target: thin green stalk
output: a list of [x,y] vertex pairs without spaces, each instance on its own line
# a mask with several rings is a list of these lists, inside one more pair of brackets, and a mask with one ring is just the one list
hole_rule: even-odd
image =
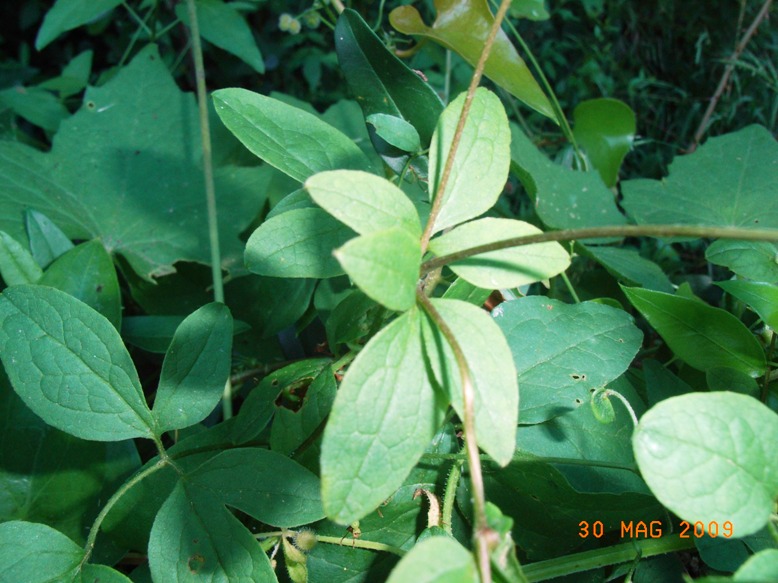
[[[632,472],[639,476],[639,471],[637,466],[604,461],[576,458],[554,457],[528,455],[521,452],[516,452],[513,457],[511,463],[543,463],[615,469]],[[444,453],[424,453],[421,459],[430,461],[435,460],[443,460],[464,461],[467,457],[466,453],[442,454]],[[479,456],[482,461],[493,464],[493,460],[484,453]]]
[[126,1],[122,1],[122,5],[128,12],[133,19],[138,23],[140,27],[144,29],[147,34],[151,37],[154,35],[147,25],[147,21],[152,11],[148,12],[145,18],[141,19],[139,15],[132,8]]
[[138,40],[144,28],[148,29],[148,21],[153,13],[153,10],[149,10],[140,26],[136,29],[118,63],[117,68],[121,69],[128,58],[131,52]]
[[[398,547],[377,542],[357,539],[353,538],[345,542],[343,537],[330,536],[317,534],[315,536],[317,541],[322,543],[333,544],[355,548],[385,552],[401,556],[405,555],[406,551]],[[263,539],[286,536],[294,531],[273,531],[271,532],[265,532],[254,535],[256,539]]]
[[633,560],[638,556],[645,558],[661,555],[695,547],[693,538],[683,539],[677,536],[667,536],[655,539],[634,540],[629,542],[605,548],[573,554],[558,558],[529,564],[523,564],[522,569],[528,580],[532,583],[608,566],[629,562]]
[[778,331],[773,331],[767,353],[768,359],[767,369],[764,376],[761,398],[762,402],[766,403],[769,393],[769,388],[772,375],[772,361],[776,346],[776,338],[778,335]]
[[422,289],[417,289],[417,301],[439,329],[452,349],[458,368],[462,387],[463,403],[463,423],[473,502],[475,530],[474,536],[477,553],[479,570],[482,583],[491,583],[490,551],[488,543],[489,528],[486,517],[486,505],[484,483],[477,442],[477,437],[475,423],[475,398],[472,380],[465,356],[451,329],[427,297]]
[[575,303],[582,303],[572,284],[565,272],[562,272],[560,275],[564,282]]
[[169,462],[161,458],[155,464],[139,472],[122,485],[109,499],[96,518],[90,529],[85,546],[84,556],[81,562],[81,567],[87,563],[95,546],[96,539],[102,523],[107,515],[119,499],[125,494],[134,486],[150,475],[165,467]]
[[778,230],[748,229],[721,227],[710,227],[679,225],[623,225],[617,226],[596,227],[555,231],[508,239],[478,246],[432,259],[422,264],[421,269],[422,276],[434,270],[454,262],[480,254],[509,248],[551,241],[565,241],[598,238],[619,237],[638,237],[642,236],[659,238],[680,237],[735,239],[753,241],[778,241]]
[[[207,102],[207,95],[204,66],[198,19],[195,0],[187,0],[189,23],[191,32],[192,52],[194,62],[200,123],[203,158],[203,171],[204,175],[211,257],[212,277],[215,301],[224,303],[224,294],[219,237],[211,138]],[[222,401],[222,411],[224,420],[231,418],[233,414],[232,401],[232,386],[229,377],[225,384]]]
[[441,521],[444,529],[449,535],[453,535],[452,528],[453,511],[456,499],[456,493],[462,472],[462,464],[465,459],[457,459],[454,463],[449,473],[445,488],[443,499]]
[[425,253],[434,231],[435,222],[440,212],[455,158],[476,90],[480,83],[484,69],[496,37],[506,13],[512,0],[503,0],[495,17],[494,22],[487,38],[469,86],[443,171],[436,189],[428,220],[421,241],[422,254]]

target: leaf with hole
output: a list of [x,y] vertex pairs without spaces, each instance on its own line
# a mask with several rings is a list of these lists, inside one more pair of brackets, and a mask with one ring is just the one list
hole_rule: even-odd
[[778,490],[778,459],[774,454],[774,445],[778,439],[778,415],[752,397],[727,392],[691,393],[668,399],[656,405],[643,416],[633,436],[633,446],[638,465],[645,480],[660,502],[681,518],[692,523],[699,521],[722,525],[728,521],[733,525],[735,537],[740,537],[756,532],[768,522]]

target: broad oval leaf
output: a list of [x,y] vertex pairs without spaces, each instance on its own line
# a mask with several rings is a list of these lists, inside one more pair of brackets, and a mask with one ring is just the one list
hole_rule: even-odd
[[480,581],[476,564],[472,554],[453,538],[441,535],[428,538],[416,544],[413,548],[392,571],[386,583],[406,583],[410,581],[417,583],[476,583]]
[[574,109],[574,134],[577,141],[583,148],[587,157],[609,188],[616,185],[619,171],[622,161],[631,148],[636,132],[636,122],[635,115],[631,108],[621,101],[609,98],[601,98],[583,101]]
[[366,122],[374,127],[376,135],[385,141],[390,145],[406,152],[415,153],[421,149],[421,144],[419,135],[415,127],[401,117],[397,117],[381,113],[366,116]]
[[321,451],[322,499],[327,516],[338,523],[347,525],[363,517],[376,508],[398,489],[418,461],[442,422],[444,406],[429,380],[421,343],[420,312],[415,308],[399,317],[370,340],[351,365],[338,392],[324,434]]
[[366,172],[343,170],[318,173],[305,181],[305,188],[317,204],[336,218],[358,233],[363,235],[395,227],[399,227],[418,238],[421,234],[421,227],[418,214],[413,204],[405,193],[392,183],[385,179]]
[[44,524],[21,521],[11,521],[0,524],[0,580],[11,582],[44,583],[52,581],[71,581],[78,575],[80,562],[83,558],[83,549],[62,533]]
[[733,524],[735,537],[741,537],[758,531],[768,522],[778,490],[778,458],[775,454],[775,444],[778,440],[778,415],[753,398],[729,392],[690,393],[668,399],[651,408],[641,419],[633,436],[633,446],[636,459],[644,479],[659,501],[682,519],[689,521],[715,522],[721,525],[727,520]]
[[[558,242],[549,242],[505,249],[481,254],[453,262],[448,265],[452,271],[473,285],[488,289],[496,289],[516,287],[547,279],[564,271],[570,264],[570,256]],[[446,255],[477,246],[523,236],[541,233],[540,229],[522,221],[499,218],[483,218],[459,226],[442,236],[431,241],[429,248],[437,256]]]
[[343,133],[309,113],[275,99],[240,88],[216,90],[213,97],[217,113],[226,126],[252,153],[296,180],[303,182],[312,175],[322,171],[340,169],[371,170],[370,162],[362,151]]
[[24,285],[5,289],[0,300],[0,356],[15,390],[28,406],[50,425],[83,439],[102,441],[116,441],[137,437],[152,437],[154,421],[146,403],[134,365],[116,329],[105,318],[82,302],[63,292],[44,286]]
[[674,354],[694,368],[704,371],[714,367],[725,366],[739,370],[754,377],[763,375],[766,365],[764,352],[758,341],[743,323],[727,311],[710,306],[698,300],[644,289],[621,287],[628,299],[662,337]]
[[289,211],[276,216],[266,221],[256,229],[247,242],[245,254],[246,267],[255,274],[273,277],[329,278],[344,273],[332,251],[353,237],[353,231],[319,208],[304,208]]
[[335,256],[345,271],[366,295],[392,310],[408,310],[414,305],[421,258],[420,240],[401,228],[392,228],[355,238],[335,251]]
[[507,339],[516,366],[521,393],[521,423],[539,423],[576,409],[589,401],[591,390],[605,386],[626,371],[641,345],[642,334],[628,314],[622,310],[591,302],[569,305],[546,297],[530,296],[503,303],[493,310],[494,317]]
[[202,307],[186,318],[177,329],[164,359],[159,384],[154,403],[153,413],[157,422],[158,433],[190,426],[202,420],[214,409],[222,395],[230,372],[233,322],[229,309],[224,304],[212,303]]
[[726,267],[741,277],[753,280],[774,283],[778,283],[778,247],[775,243],[764,241],[741,241],[720,239],[713,242],[706,250],[705,257],[709,262]]
[[[511,461],[516,445],[516,433],[519,416],[519,390],[516,371],[508,344],[503,334],[490,315],[479,307],[459,300],[435,299],[431,302],[453,334],[464,354],[472,380],[477,444],[500,465],[505,466]],[[443,335],[430,318],[423,326],[426,357],[434,373],[442,391],[448,394],[453,407],[461,419],[464,414],[464,403],[461,378],[455,357]]]
[[487,211],[495,204],[507,180],[510,161],[509,149],[510,141],[510,130],[506,114],[501,102],[494,94],[480,87],[475,93],[450,174],[445,193],[438,192],[441,178],[456,130],[465,99],[465,94],[461,94],[444,111],[439,120],[431,143],[429,159],[429,186],[430,197],[443,196],[441,210],[435,223],[435,232],[476,217]]
[[[488,6],[487,0],[434,0],[437,17],[431,28],[425,24],[416,8],[409,5],[396,8],[389,15],[390,22],[394,28],[405,34],[421,36],[428,38],[458,53],[474,67],[479,60],[485,43],[494,22],[494,18]],[[499,29],[484,69],[484,74],[530,107],[554,120],[553,108],[527,66],[514,48],[505,32]]]
[[714,283],[728,293],[749,305],[756,312],[765,323],[775,330],[778,330],[778,286],[764,282],[738,281],[725,281]]
[[36,283],[42,277],[43,273],[40,267],[36,262],[31,253],[7,233],[0,231],[0,274],[7,286]]
[[40,51],[65,32],[91,22],[122,3],[122,0],[57,0],[53,7],[46,14],[41,27],[38,32],[35,42],[36,49]]
[[669,176],[661,180],[636,179],[622,182],[623,206],[638,224],[684,224],[750,228],[778,228],[778,176],[774,170],[778,159],[778,144],[766,128],[753,125],[732,133],[709,139],[692,154],[676,158],[670,166]]

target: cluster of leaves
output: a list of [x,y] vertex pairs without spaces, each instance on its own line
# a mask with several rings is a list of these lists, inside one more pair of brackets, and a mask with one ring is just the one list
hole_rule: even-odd
[[[400,61],[358,12],[318,1],[293,14],[274,5],[274,27],[315,10],[333,23],[335,55],[354,101],[338,101],[323,113],[290,96],[230,88],[212,92],[210,148],[200,144],[196,101],[174,83],[174,41],[162,32],[171,18],[193,27],[186,3],[172,8],[151,1],[139,3],[138,52],[90,86],[92,55],[76,54],[59,75],[35,86],[18,85],[0,94],[9,124],[0,148],[0,276],[0,346],[3,449],[0,458],[0,579],[12,581],[378,581],[538,581],[567,575],[578,581],[681,579],[682,565],[666,553],[695,548],[714,581],[771,581],[777,577],[778,405],[774,368],[778,301],[775,231],[778,227],[778,144],[765,128],[754,125],[708,141],[696,152],[673,161],[667,179],[617,179],[636,132],[636,117],[626,104],[609,98],[576,102],[572,132],[549,88],[542,88],[506,33],[497,33],[482,72],[505,94],[556,122],[573,145],[576,170],[550,160],[508,115],[498,94],[481,87],[445,100],[418,73]],[[456,52],[461,66],[477,66],[495,20],[485,0],[439,0],[431,7],[396,6],[387,17],[394,29]],[[203,37],[259,74],[267,70],[270,50],[256,43],[248,22],[263,2],[190,1]],[[100,15],[123,2],[60,0],[43,17],[36,40],[41,49],[72,28],[107,21]],[[689,238],[718,238],[704,250],[718,293],[706,303],[696,287],[667,276]],[[518,215],[502,196],[506,183],[522,187],[528,201]],[[641,255],[627,234],[663,236],[651,257]],[[209,228],[223,253],[213,281],[209,278]],[[541,17],[542,3],[513,2],[513,17]],[[218,219],[207,214],[203,192],[212,178],[218,195]],[[220,272],[230,275],[221,300],[211,303],[209,285],[221,288]],[[306,35],[286,34],[316,47],[313,20]],[[71,115],[67,101],[83,92],[82,106]],[[31,136],[20,131],[19,118],[39,129]],[[52,140],[47,152],[34,137]]]

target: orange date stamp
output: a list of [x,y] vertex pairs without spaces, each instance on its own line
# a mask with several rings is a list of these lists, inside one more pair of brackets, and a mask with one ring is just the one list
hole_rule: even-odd
[[[681,521],[680,526],[679,537],[683,539],[699,539],[704,537],[715,538],[721,537],[730,538],[734,535],[734,524],[730,521],[719,522],[711,521],[707,523],[700,521],[693,522]],[[663,534],[665,529],[661,521],[620,521],[620,538],[660,538]],[[606,531],[602,521],[582,521],[578,523],[579,529],[578,536],[584,539],[592,537],[597,538],[603,537]]]

